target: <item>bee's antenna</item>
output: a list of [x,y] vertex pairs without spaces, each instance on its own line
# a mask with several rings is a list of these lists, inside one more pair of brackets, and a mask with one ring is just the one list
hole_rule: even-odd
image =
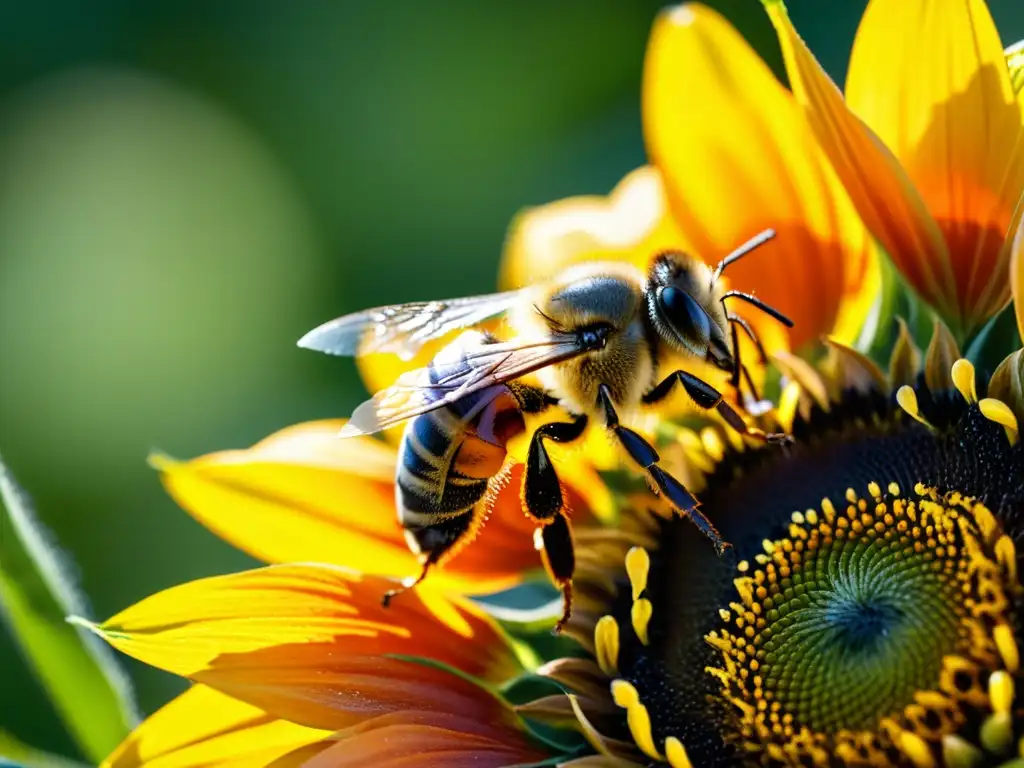
[[784,325],[791,328],[794,326],[793,321],[783,314],[769,305],[752,295],[738,291],[728,291],[722,295],[721,299],[724,303],[725,299],[733,297],[738,298],[758,308]]
[[769,228],[761,232],[741,245],[729,254],[723,258],[717,266],[711,278],[711,284],[714,285],[728,266],[746,255],[774,237],[776,233],[774,229]]

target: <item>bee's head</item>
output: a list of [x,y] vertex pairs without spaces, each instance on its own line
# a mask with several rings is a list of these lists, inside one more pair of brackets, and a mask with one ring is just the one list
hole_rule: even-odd
[[656,257],[649,272],[645,295],[648,320],[658,339],[676,352],[706,360],[724,370],[732,370],[734,365],[733,353],[728,342],[726,313],[713,288],[712,271],[702,262],[681,252],[666,252]]

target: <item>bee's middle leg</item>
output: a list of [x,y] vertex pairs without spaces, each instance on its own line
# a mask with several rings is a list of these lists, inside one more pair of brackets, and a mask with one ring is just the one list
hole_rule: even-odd
[[681,514],[689,518],[712,542],[719,556],[730,546],[721,536],[710,521],[698,508],[698,501],[685,487],[682,483],[659,466],[660,457],[656,449],[643,437],[634,431],[620,424],[607,385],[602,384],[599,388],[598,405],[602,410],[607,424],[628,454],[635,461],[645,470],[659,491]]
[[703,410],[716,410],[729,426],[743,435],[774,443],[791,443],[791,438],[783,433],[766,433],[759,429],[747,425],[737,411],[725,400],[719,391],[703,380],[685,371],[679,370],[672,373],[655,386],[650,392],[643,396],[643,403],[648,404],[657,403],[669,395],[677,382],[683,387],[689,397]]
[[555,633],[560,632],[570,617],[572,605],[572,579],[575,567],[575,556],[571,528],[565,511],[563,494],[558,477],[544,444],[545,439],[561,443],[574,441],[582,435],[587,425],[587,416],[576,416],[573,422],[554,422],[538,427],[531,438],[522,493],[527,512],[539,525],[535,533],[535,540],[549,575],[563,594],[563,613],[555,628]]

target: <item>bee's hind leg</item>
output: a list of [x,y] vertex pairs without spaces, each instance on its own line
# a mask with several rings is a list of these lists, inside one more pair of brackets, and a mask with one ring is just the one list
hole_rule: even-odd
[[712,541],[719,556],[730,546],[721,536],[707,517],[699,511],[697,499],[685,488],[682,483],[664,470],[658,464],[660,457],[655,448],[643,436],[620,424],[607,385],[602,384],[599,389],[598,404],[605,415],[606,423],[630,457],[645,469],[658,490],[677,510],[692,521],[702,533]]
[[558,634],[570,618],[572,606],[572,578],[575,567],[575,554],[570,524],[566,515],[561,485],[544,444],[546,438],[561,443],[574,441],[582,435],[587,425],[587,416],[576,416],[573,422],[555,422],[539,426],[532,436],[528,454],[522,493],[527,512],[539,525],[535,532],[535,544],[541,552],[544,564],[552,579],[563,594],[563,613],[554,630]]
[[442,564],[458,553],[464,545],[471,541],[476,532],[483,523],[486,516],[478,506],[452,517],[437,519],[418,527],[407,525],[405,532],[406,539],[411,551],[420,555],[421,569],[417,576],[403,579],[400,586],[389,590],[382,596],[382,606],[387,608],[395,597],[415,587],[425,580],[434,567]]
[[747,425],[737,411],[723,399],[722,394],[708,383],[686,371],[678,370],[669,375],[643,397],[643,403],[648,404],[659,402],[669,395],[677,382],[683,387],[689,397],[701,408],[705,410],[715,409],[728,425],[741,434],[771,443],[787,443],[792,441],[791,437],[783,433],[766,433],[759,429]]
[[432,567],[437,561],[439,557],[429,556],[423,563],[419,574],[415,577],[409,577],[402,580],[401,585],[385,592],[381,599],[381,604],[383,608],[388,608],[394,598],[403,593],[414,588],[425,580]]
[[560,512],[551,522],[535,530],[535,546],[541,553],[545,567],[553,581],[561,591],[563,600],[563,612],[553,630],[555,634],[559,634],[571,617],[573,593],[572,577],[575,569],[575,551],[571,528],[564,512]]

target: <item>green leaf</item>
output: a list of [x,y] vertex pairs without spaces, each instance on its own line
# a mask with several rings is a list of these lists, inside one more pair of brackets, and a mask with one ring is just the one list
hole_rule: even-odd
[[64,757],[39,750],[23,743],[5,731],[0,730],[0,768],[9,768],[13,766],[20,768],[87,768],[82,764],[68,759]]
[[110,650],[95,637],[65,621],[69,614],[87,614],[87,606],[68,576],[67,564],[37,520],[29,497],[16,483],[12,474],[0,459],[0,611],[17,643],[46,690],[68,729],[90,761],[99,762],[129,733],[137,719],[129,682],[117,666]]
[[965,355],[983,374],[991,374],[1007,355],[1019,349],[1021,345],[1013,304],[1011,304],[989,321],[967,345]]

